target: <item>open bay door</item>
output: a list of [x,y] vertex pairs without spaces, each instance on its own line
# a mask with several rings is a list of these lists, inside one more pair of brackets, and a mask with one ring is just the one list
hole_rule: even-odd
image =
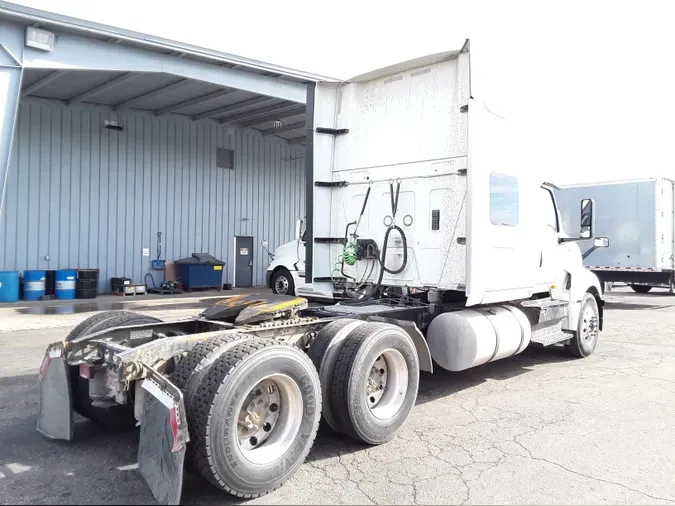
[[536,197],[539,185],[536,181],[538,174],[529,170],[526,161],[526,145],[519,134],[513,120],[518,95],[508,88],[508,77],[516,71],[513,54],[506,58],[472,40],[470,50],[471,96],[468,113],[468,188],[467,229],[467,305],[473,305],[527,298],[532,295],[539,266],[540,249],[538,245]]

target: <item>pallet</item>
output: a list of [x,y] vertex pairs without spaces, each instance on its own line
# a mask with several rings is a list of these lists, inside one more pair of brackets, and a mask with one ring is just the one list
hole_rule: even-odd
[[147,295],[147,290],[146,292],[140,293],[133,292],[133,293],[113,292],[111,292],[113,295],[130,297],[131,296],[138,296]]

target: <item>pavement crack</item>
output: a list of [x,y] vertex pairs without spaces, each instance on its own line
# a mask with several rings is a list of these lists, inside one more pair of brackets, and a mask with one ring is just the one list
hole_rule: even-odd
[[544,462],[557,467],[572,474],[592,480],[612,485],[618,486],[657,501],[665,501],[672,504],[675,504],[675,500],[663,497],[654,496],[645,492],[628,486],[622,483],[588,475],[579,471],[576,471],[565,466],[557,462],[552,461],[545,458],[533,456],[530,450],[525,447],[522,443],[515,441],[518,444],[529,453],[531,460]]

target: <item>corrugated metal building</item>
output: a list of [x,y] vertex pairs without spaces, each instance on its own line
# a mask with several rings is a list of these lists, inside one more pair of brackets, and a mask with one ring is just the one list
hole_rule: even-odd
[[[205,251],[227,262],[223,282],[233,282],[234,236],[253,236],[253,285],[264,284],[268,257],[259,244],[266,239],[271,250],[292,239],[295,221],[304,210],[304,179],[305,101],[307,85],[323,78],[233,56],[0,2],[0,159],[0,182],[6,182],[0,217],[0,270],[100,268],[100,290],[107,290],[110,277],[125,276],[141,283],[157,253],[158,232],[162,233],[162,258],[171,261]],[[113,128],[106,128],[105,120],[114,120]]]
[[[206,120],[195,122],[184,119],[162,119],[147,114],[133,113],[119,117],[125,128],[122,132],[102,128],[108,112],[95,107],[66,107],[46,102],[30,100],[21,105],[0,230],[4,239],[0,252],[2,270],[57,269],[76,267],[98,267],[103,278],[126,276],[140,282],[150,270],[150,259],[156,257],[157,232],[162,232],[162,258],[181,259],[195,252],[208,252],[232,266],[233,236],[253,236],[257,247],[265,239],[272,248],[292,238],[295,220],[303,213],[303,160],[301,149],[275,139],[235,130]],[[267,254],[259,246],[255,250],[253,284],[264,284]],[[216,151],[218,147],[234,150],[234,167],[230,169],[216,167]],[[142,248],[150,248],[150,257],[142,257]],[[226,269],[225,283],[230,281],[231,269]]]

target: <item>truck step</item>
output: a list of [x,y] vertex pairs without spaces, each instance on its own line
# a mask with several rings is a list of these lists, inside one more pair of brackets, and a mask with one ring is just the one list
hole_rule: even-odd
[[566,341],[573,337],[573,333],[568,331],[560,331],[541,335],[535,335],[530,341],[544,346],[548,346]]
[[521,301],[521,307],[534,308],[544,309],[558,307],[564,307],[569,305],[568,301],[554,300],[549,297],[546,298]]

